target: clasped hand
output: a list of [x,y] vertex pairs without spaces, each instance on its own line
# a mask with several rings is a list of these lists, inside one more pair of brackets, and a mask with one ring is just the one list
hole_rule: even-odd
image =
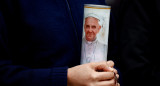
[[117,80],[119,77],[119,76],[116,69],[112,67],[114,67],[114,62],[112,61],[105,61],[103,62],[95,62],[79,65],[68,69],[67,81],[67,85],[70,86],[120,86],[120,85],[117,81]]

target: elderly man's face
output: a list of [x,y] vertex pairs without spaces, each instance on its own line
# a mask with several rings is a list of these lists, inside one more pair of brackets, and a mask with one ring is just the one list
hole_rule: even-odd
[[98,32],[100,31],[101,27],[98,22],[99,20],[93,17],[89,17],[85,19],[85,23],[84,27],[85,33],[85,37],[87,41],[94,41]]

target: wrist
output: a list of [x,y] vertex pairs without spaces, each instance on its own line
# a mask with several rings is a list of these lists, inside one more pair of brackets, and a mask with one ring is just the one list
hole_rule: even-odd
[[71,84],[70,80],[71,78],[70,79],[71,74],[71,68],[68,68],[67,73],[67,86],[71,86]]

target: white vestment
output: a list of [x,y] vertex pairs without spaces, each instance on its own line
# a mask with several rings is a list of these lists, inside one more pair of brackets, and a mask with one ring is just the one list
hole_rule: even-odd
[[81,57],[81,64],[90,63],[88,62],[93,62],[106,61],[107,59],[107,48],[108,48],[106,44],[101,43],[96,39],[95,41],[91,42],[87,41],[84,37],[82,41]]

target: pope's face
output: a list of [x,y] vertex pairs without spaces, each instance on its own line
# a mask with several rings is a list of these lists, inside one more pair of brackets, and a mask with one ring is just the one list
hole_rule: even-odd
[[85,19],[84,29],[85,33],[85,37],[87,41],[94,41],[96,38],[97,33],[100,31],[101,27],[98,22],[99,20],[95,18],[91,17],[89,17]]

